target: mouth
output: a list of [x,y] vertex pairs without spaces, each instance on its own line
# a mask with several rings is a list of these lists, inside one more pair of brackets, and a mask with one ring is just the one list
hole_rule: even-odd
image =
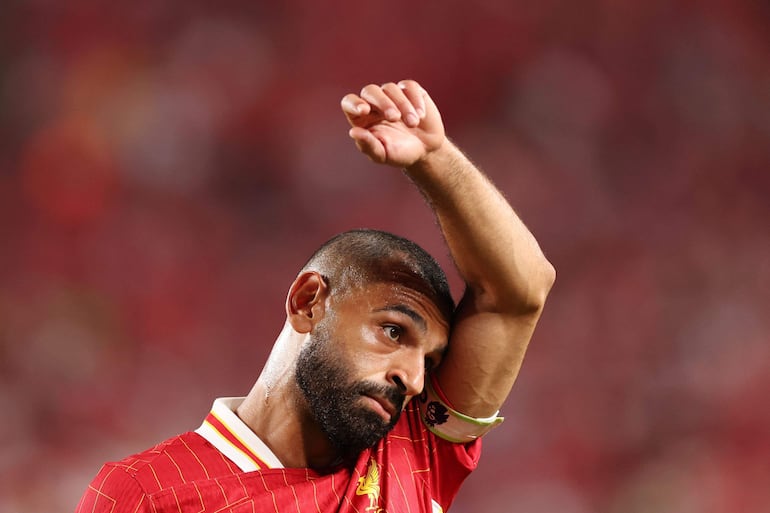
[[389,423],[396,413],[396,408],[390,401],[383,397],[380,397],[368,395],[363,395],[364,400],[369,403],[370,407],[383,418],[385,422]]

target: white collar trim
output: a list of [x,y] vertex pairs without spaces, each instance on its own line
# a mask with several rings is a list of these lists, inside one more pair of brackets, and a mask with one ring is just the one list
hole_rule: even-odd
[[245,398],[241,397],[232,397],[228,398],[219,398],[214,401],[211,411],[196,432],[208,441],[217,449],[237,465],[242,471],[246,472],[268,468],[284,468],[283,464],[255,433],[236,415],[235,411]]

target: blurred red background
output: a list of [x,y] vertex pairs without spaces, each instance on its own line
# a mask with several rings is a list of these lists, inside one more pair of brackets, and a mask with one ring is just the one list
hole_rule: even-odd
[[246,394],[283,322],[284,292],[309,253],[332,233],[364,225],[412,237],[451,267],[429,210],[399,172],[374,166],[356,153],[337,105],[342,95],[366,84],[414,77],[427,88],[440,106],[449,134],[494,179],[533,231],[560,274],[518,382],[503,411],[508,421],[486,438],[486,453],[452,508],[455,513],[489,511],[540,513],[770,512],[770,72],[770,6],[748,0],[533,2],[493,0],[428,2],[201,2],[118,2],[33,0],[0,5],[0,406],[6,413],[0,427],[0,509],[5,513],[71,511],[102,462],[135,452],[176,433],[196,428],[216,396]]

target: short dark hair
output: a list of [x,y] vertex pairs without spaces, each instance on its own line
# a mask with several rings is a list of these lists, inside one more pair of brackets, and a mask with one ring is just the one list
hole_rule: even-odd
[[339,292],[369,283],[382,282],[394,282],[413,288],[428,297],[436,306],[449,323],[455,308],[445,273],[431,255],[413,241],[388,232],[371,229],[355,229],[338,234],[319,247],[303,267],[302,271],[316,271],[323,276],[332,293]]

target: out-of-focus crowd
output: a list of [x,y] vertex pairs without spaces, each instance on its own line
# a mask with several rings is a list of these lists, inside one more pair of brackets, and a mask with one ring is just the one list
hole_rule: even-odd
[[537,237],[560,273],[518,382],[503,411],[508,420],[485,439],[485,454],[452,508],[454,512],[603,513],[770,512],[770,6],[749,0],[534,2],[495,0],[427,2],[198,1],[118,2],[33,0],[0,5],[0,410],[0,512],[70,512],[103,461],[117,459],[199,424],[214,397],[246,394],[282,324],[285,290],[314,247],[337,231],[362,226],[385,229],[415,239],[452,268],[429,210],[399,172],[375,166],[359,155],[349,139],[338,101],[367,83],[413,78],[425,85],[441,108],[449,134],[498,184]]

